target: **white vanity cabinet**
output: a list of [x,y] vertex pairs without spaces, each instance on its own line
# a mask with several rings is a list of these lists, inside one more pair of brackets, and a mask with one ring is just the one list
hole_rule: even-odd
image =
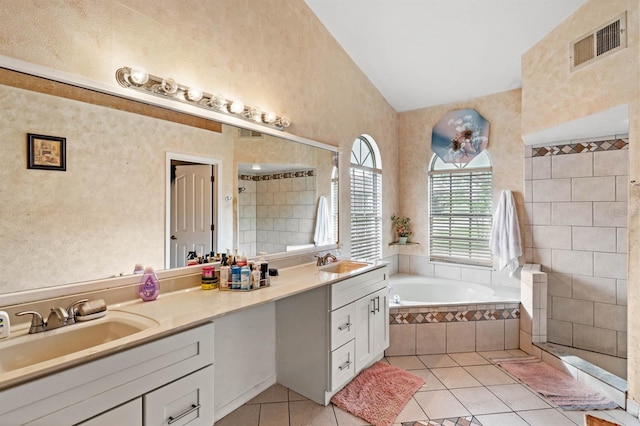
[[327,405],[334,394],[355,377],[358,372],[383,356],[384,351],[388,346],[388,271],[386,265],[338,282],[277,301],[276,306],[276,357],[278,382],[320,404]]
[[203,325],[92,361],[0,391],[0,424],[23,425],[72,425],[95,426],[120,424],[152,426],[168,424],[177,425],[212,425],[214,421],[213,404],[213,322]]

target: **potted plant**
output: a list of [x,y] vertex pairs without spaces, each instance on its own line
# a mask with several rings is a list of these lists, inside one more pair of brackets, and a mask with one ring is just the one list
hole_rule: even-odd
[[410,218],[407,217],[405,218],[394,215],[391,218],[393,222],[398,239],[398,244],[406,244],[408,239],[412,233],[411,230]]

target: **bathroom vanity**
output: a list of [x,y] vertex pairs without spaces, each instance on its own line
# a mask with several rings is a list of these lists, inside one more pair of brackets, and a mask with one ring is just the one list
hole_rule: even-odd
[[[150,319],[154,325],[127,336],[25,366],[15,364],[12,370],[5,368],[3,349],[16,339],[37,339],[50,333],[62,333],[64,328],[34,335],[19,335],[0,342],[0,423],[39,425],[72,424],[91,426],[122,424],[132,425],[191,424],[208,426],[276,381],[321,404],[325,404],[362,369],[381,357],[388,344],[387,266],[364,264],[348,267],[348,261],[324,267],[308,264],[281,269],[268,288],[245,293],[239,292],[201,291],[198,286],[162,295],[154,302],[129,301],[110,308],[105,319],[119,312]],[[255,376],[247,375],[240,364],[248,357],[256,361],[255,354],[241,354],[225,348],[236,350],[235,343],[258,344],[244,341],[251,339],[240,319],[249,317],[254,324],[263,321],[273,324],[273,334],[266,334],[258,341],[265,352],[254,364],[266,363],[265,369],[272,375],[265,381],[256,384]],[[220,412],[213,413],[216,397],[231,399]],[[215,376],[216,368],[220,368],[225,375]],[[77,333],[70,325],[68,333]],[[275,359],[270,367],[268,359]],[[216,340],[218,334],[225,339]]]

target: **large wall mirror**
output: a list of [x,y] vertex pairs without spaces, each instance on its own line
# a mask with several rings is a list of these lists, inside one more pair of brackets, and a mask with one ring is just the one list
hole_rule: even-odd
[[[197,250],[221,252],[232,248],[253,257],[263,250],[269,254],[337,243],[337,149],[318,143],[303,143],[283,133],[282,137],[178,114],[180,119],[167,118],[163,108],[146,105],[139,111],[140,103],[106,94],[106,101],[86,101],[96,95],[90,91],[0,68],[0,108],[3,124],[0,128],[4,161],[0,173],[0,247],[0,294],[130,274],[137,262],[160,270],[171,267],[169,250],[172,233],[169,189],[179,178],[181,167],[203,163],[215,180],[211,188],[211,213],[215,227],[209,230],[210,247],[198,246]],[[66,139],[66,171],[28,168],[27,133]],[[318,221],[325,231],[319,233]]]

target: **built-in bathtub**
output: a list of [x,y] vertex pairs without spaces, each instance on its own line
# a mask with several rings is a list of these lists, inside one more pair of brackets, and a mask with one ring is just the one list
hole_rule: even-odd
[[385,352],[388,356],[435,354],[459,352],[515,349],[519,348],[520,289],[514,288],[489,287],[479,284],[425,276],[401,274],[390,276],[390,291],[389,295],[390,307],[390,348]]

